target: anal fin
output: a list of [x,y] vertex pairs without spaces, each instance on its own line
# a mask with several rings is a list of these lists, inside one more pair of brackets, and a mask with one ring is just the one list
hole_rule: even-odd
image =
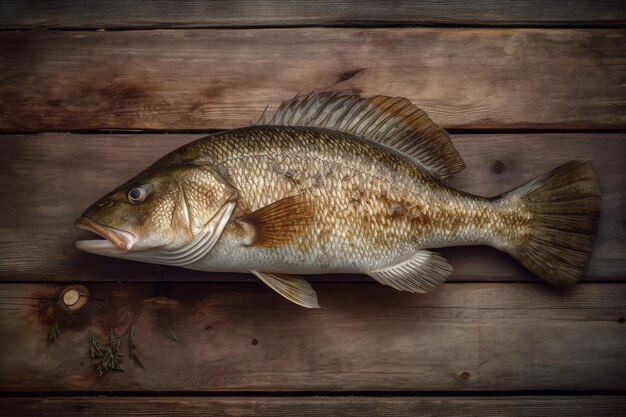
[[307,308],[320,308],[317,299],[317,295],[309,283],[302,276],[274,273],[268,273],[256,271],[250,271],[271,288],[288,300]]
[[385,285],[390,286],[398,290],[416,293],[426,293],[443,283],[452,271],[452,267],[442,256],[435,252],[424,250],[420,250],[412,257],[402,262],[384,268],[369,272],[368,275]]

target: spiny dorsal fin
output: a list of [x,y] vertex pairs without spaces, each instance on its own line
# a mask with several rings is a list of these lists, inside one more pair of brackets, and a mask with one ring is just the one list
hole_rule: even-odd
[[287,197],[240,217],[237,221],[249,224],[253,229],[253,233],[248,246],[277,247],[287,244],[295,237],[300,236],[307,232],[308,227],[312,224],[314,217],[314,203],[310,200],[300,195]]
[[307,308],[320,308],[317,299],[317,295],[309,283],[302,277],[295,275],[272,273],[268,273],[256,271],[251,272],[281,295],[290,301]]
[[408,99],[399,97],[375,96],[365,98],[355,93],[337,92],[323,92],[302,96],[297,96],[282,103],[278,110],[266,124],[271,125],[306,126],[325,128],[348,133],[389,146],[410,157],[426,170],[440,178],[448,177],[463,170],[465,165],[446,131],[431,120],[426,113],[412,104]]
[[442,256],[435,252],[424,250],[420,250],[412,257],[400,263],[368,273],[367,274],[381,283],[392,287],[398,290],[419,293],[425,293],[435,288],[444,282],[452,271],[452,267]]

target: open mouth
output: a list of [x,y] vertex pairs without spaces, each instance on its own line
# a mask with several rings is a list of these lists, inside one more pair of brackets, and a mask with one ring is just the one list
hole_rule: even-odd
[[137,238],[131,233],[122,230],[107,226],[103,226],[87,217],[79,217],[75,222],[75,227],[82,230],[86,230],[95,233],[104,239],[86,240],[76,241],[76,247],[81,250],[94,253],[124,253],[130,251]]

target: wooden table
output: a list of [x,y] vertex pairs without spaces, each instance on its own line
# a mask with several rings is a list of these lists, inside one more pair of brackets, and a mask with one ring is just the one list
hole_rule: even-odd
[[[55,1],[12,2],[0,3],[0,216],[0,415],[151,415],[161,413],[188,415],[299,415],[623,415],[626,410],[626,9],[623,1],[553,1],[400,2],[335,0],[322,2],[234,1]],[[94,256],[75,250],[73,242],[86,234],[73,228],[72,222],[89,203],[167,152],[206,133],[250,124],[268,104],[271,111],[285,98],[314,89],[356,90],[364,94],[405,95],[448,130],[469,168],[448,182],[466,191],[495,196],[569,159],[592,159],[600,178],[603,210],[598,239],[586,279],[572,290],[557,290],[540,282],[507,256],[485,247],[442,249],[455,271],[447,284],[426,296],[398,292],[360,276],[322,276],[311,278],[324,308],[312,311],[288,303],[249,275],[202,273]],[[100,376],[88,352],[90,333],[106,345],[110,329],[117,335],[127,332],[120,346],[124,371],[109,370]]]

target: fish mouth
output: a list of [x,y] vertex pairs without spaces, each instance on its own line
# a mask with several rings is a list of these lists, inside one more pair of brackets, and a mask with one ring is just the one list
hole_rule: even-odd
[[82,230],[86,230],[95,233],[104,239],[86,240],[76,241],[76,247],[81,250],[99,254],[116,254],[125,253],[131,250],[136,240],[136,236],[129,232],[107,226],[102,225],[91,219],[83,216],[75,220],[75,227]]

